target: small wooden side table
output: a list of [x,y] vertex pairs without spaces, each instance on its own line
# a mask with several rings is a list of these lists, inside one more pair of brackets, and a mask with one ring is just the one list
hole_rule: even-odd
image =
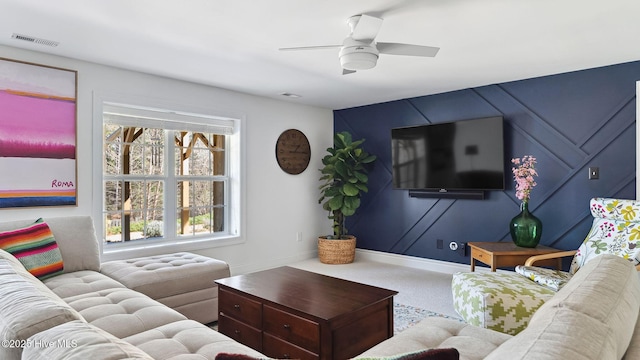
[[[529,248],[519,247],[511,242],[468,242],[471,249],[471,258],[470,263],[472,272],[475,271],[475,260],[479,261],[491,267],[491,271],[495,272],[497,267],[513,267],[519,265],[523,265],[528,258],[532,256],[563,251],[545,246],[539,245],[535,248]],[[543,260],[535,263],[536,266],[555,266],[557,270],[562,270],[562,258]]]

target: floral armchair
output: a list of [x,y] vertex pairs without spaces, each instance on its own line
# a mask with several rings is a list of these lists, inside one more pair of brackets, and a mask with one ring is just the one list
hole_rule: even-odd
[[[514,335],[526,328],[529,320],[535,311],[550,298],[586,263],[601,254],[614,254],[629,260],[640,270],[640,201],[623,199],[593,198],[590,202],[590,210],[594,219],[590,231],[579,248],[575,250],[535,256],[528,259],[523,266],[516,267],[515,272],[503,273],[457,273],[453,275],[452,288],[455,309],[467,323]],[[573,256],[570,268],[568,272],[532,266],[540,260]]]
[[[515,267],[517,272],[555,291],[559,290],[586,262],[601,254],[613,254],[629,260],[640,270],[640,201],[623,199],[593,198],[590,202],[590,210],[594,219],[589,233],[584,241],[577,250],[529,257],[524,266]],[[569,272],[545,269],[531,266],[538,260],[568,256],[573,256]]]

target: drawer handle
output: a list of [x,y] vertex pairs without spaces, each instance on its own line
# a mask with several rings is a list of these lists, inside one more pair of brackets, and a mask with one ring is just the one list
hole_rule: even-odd
[[291,327],[289,324],[285,324],[283,325],[284,329],[285,329],[289,330]]
[[290,359],[290,355],[288,354],[283,354],[283,358],[286,359]]
[[240,305],[238,304],[234,304],[234,308],[236,309],[240,309]]
[[236,330],[233,332],[237,335],[239,335],[241,331],[240,330]]

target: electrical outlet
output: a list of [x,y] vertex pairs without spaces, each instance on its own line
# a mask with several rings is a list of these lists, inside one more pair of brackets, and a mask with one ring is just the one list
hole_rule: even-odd
[[460,243],[457,250],[456,250],[460,256],[466,256],[466,250],[467,244],[465,243]]
[[437,239],[437,249],[443,249],[443,240],[441,239]]
[[296,240],[297,242],[301,242],[302,240],[302,232],[297,232],[296,235]]

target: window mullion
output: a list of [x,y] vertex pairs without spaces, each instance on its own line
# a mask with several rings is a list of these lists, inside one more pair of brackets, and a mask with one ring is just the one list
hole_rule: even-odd
[[165,193],[165,219],[168,219],[165,222],[165,236],[174,237],[177,233],[177,184],[175,158],[174,160],[176,149],[174,131],[170,131],[166,130],[165,143],[165,165],[166,176]]

